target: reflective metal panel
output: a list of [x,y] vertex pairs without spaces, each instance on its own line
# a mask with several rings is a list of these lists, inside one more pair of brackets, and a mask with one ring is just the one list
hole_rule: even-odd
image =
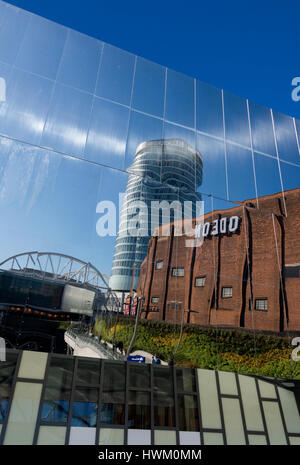
[[67,284],[64,289],[61,306],[62,311],[66,312],[75,313],[79,313],[91,316],[93,315],[93,305],[95,297],[95,292],[87,289],[85,289]]
[[48,147],[61,152],[77,155],[82,155],[83,153],[86,141],[88,126],[92,103],[92,96],[69,87],[57,83],[55,89],[49,112],[41,141],[41,145]]
[[100,69],[98,82],[96,90],[96,95],[107,98],[126,105],[130,104],[131,91],[132,87],[134,66],[135,57],[131,54],[108,44],[104,44],[102,60]]
[[129,110],[122,106],[98,98],[94,98],[89,130],[85,152],[85,157],[89,160],[93,161],[116,168],[124,169],[125,157],[125,151],[128,128]]
[[205,136],[198,134],[197,137],[197,147],[202,157],[203,162],[202,183],[198,190],[202,193],[212,194],[227,200],[226,173],[225,151],[224,142]]
[[281,174],[282,176],[283,190],[295,189],[300,187],[300,166],[292,165],[291,164],[280,161]]
[[163,125],[162,120],[154,118],[132,111],[130,117],[130,123],[126,150],[126,154],[125,167],[132,172],[131,166],[135,158],[136,153],[138,148],[141,143],[146,142],[153,140],[161,140],[163,135],[162,131],[163,129]]
[[279,112],[273,111],[276,137],[277,141],[278,151],[279,158],[287,161],[294,162],[300,164],[300,159],[295,130],[294,123],[292,118]]
[[34,73],[54,79],[56,77],[60,61],[63,53],[63,49],[67,34],[67,28],[41,17],[35,15],[31,15],[19,52],[16,59],[15,65],[21,68]]
[[[12,67],[12,66],[6,63],[4,63],[0,62],[0,78],[1,78],[6,81],[5,82],[6,86],[4,87],[7,87],[8,79],[9,78]],[[1,106],[1,102],[5,100],[3,97],[5,97],[5,95],[3,96],[1,92],[0,97],[0,104]],[[1,88],[1,89],[3,93],[2,86]]]
[[0,132],[11,137],[35,144],[39,142],[45,122],[49,106],[53,84],[50,80],[14,68],[8,80],[6,88],[6,101],[0,104]]
[[165,77],[166,69],[159,65],[139,57],[137,59],[132,106],[136,109],[151,114],[162,117],[163,116],[164,106]]
[[223,137],[223,122],[222,101],[221,90],[203,82],[197,81],[196,95],[197,95],[196,104],[196,108],[197,130],[220,137]]
[[276,156],[276,152],[273,127],[270,109],[264,107],[258,104],[252,103],[254,102],[249,102],[249,113],[251,124],[252,142],[254,150],[260,151],[271,155]]
[[268,195],[282,191],[281,184],[278,163],[277,159],[269,157],[254,153],[255,167],[256,178],[258,197],[265,195]]
[[256,198],[256,193],[254,176],[252,155],[251,151],[231,144],[227,144],[226,149],[227,166],[228,176],[228,183],[229,199],[232,200],[243,201],[243,200]]
[[247,110],[246,100],[241,97],[232,94],[225,91],[224,94],[224,110],[225,116],[226,134],[226,138],[231,141],[239,143],[243,145],[250,146],[249,126]]
[[76,31],[70,30],[67,38],[64,52],[61,64],[57,78],[62,83],[93,93],[95,88],[97,74],[99,66],[100,58],[103,46],[102,42],[87,36]]
[[1,111],[1,105],[4,105],[7,97],[7,86],[9,77],[11,72],[12,66],[8,64],[0,62],[0,113]]
[[6,254],[12,254],[26,250],[53,250],[81,258],[91,259],[91,241],[96,235],[96,213],[97,197],[100,181],[101,168],[96,165],[27,146],[3,140],[1,146],[0,167],[2,182],[0,192],[0,205],[1,215],[5,216],[6,222],[0,232],[1,239],[6,243]]
[[23,10],[14,7],[1,1],[0,4],[0,60],[9,63],[14,63],[17,54],[23,38],[30,15],[30,14]]
[[[57,171],[54,187],[47,205],[44,206],[46,213],[40,217],[43,219],[42,226],[40,233],[44,235],[48,244],[48,250],[58,250],[60,243],[63,252],[69,255],[81,258],[89,257],[90,253],[91,240],[96,233],[95,227],[95,223],[97,199],[97,194],[99,187],[101,170],[98,166],[78,160],[65,157],[61,157],[61,161]],[[92,262],[97,266],[97,259]]]
[[[119,216],[121,212],[122,204],[122,197],[119,198],[119,194],[125,193],[128,180],[128,175],[115,169],[103,168],[100,187],[97,195],[95,225],[92,232],[91,247],[91,253],[90,262],[95,263],[95,253],[99,258],[99,269],[110,276],[114,249],[116,245],[116,235],[119,230]],[[116,213],[116,222],[114,222],[114,213]]]
[[168,69],[167,72],[166,106],[166,112],[165,116],[167,120],[194,128],[194,80],[187,76],[172,70]]
[[295,118],[296,134],[298,145],[299,148],[300,146],[300,120]]

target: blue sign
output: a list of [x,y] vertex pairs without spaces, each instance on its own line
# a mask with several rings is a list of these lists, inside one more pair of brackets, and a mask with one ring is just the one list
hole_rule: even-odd
[[129,356],[127,357],[127,361],[141,363],[145,363],[145,358],[146,357],[137,355],[135,356]]

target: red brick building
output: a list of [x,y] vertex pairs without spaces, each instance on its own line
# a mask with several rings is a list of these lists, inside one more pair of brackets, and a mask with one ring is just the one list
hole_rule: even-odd
[[245,328],[279,332],[292,331],[300,331],[300,188],[259,198],[259,210],[256,206],[256,200],[248,200],[231,209],[215,211],[204,216],[205,236],[202,246],[186,247],[187,236],[174,236],[174,224],[170,225],[170,236],[163,236],[161,227],[157,236],[151,237],[147,256],[142,264],[137,293],[145,298],[141,315],[144,319],[184,322],[206,326],[213,325]]

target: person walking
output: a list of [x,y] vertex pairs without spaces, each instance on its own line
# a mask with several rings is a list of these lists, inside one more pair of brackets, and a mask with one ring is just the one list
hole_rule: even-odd
[[158,356],[155,356],[155,364],[161,364],[161,361]]

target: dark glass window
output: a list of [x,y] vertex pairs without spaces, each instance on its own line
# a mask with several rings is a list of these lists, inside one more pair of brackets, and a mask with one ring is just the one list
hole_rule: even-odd
[[181,310],[182,308],[182,302],[169,302],[167,303],[168,309],[168,311]]
[[296,265],[286,265],[284,268],[284,277],[287,278],[300,278],[300,265]]
[[98,385],[100,381],[100,360],[87,359],[79,357],[78,360],[77,370],[76,385]]
[[33,306],[49,308],[60,308],[63,290],[64,290],[64,286],[56,283],[46,283],[42,280],[19,276],[15,276],[7,272],[2,272],[0,275],[0,296],[1,302],[7,302],[13,304],[19,304],[23,302],[26,302]]
[[117,363],[106,363],[104,364],[103,387],[103,392],[118,392],[122,393],[123,398],[125,399],[125,365]]
[[72,381],[74,366],[74,359],[70,359],[58,357],[52,357],[48,371],[47,379],[41,418],[42,422],[67,422],[69,410],[71,393]]
[[138,388],[145,389],[150,388],[150,375],[149,368],[151,368],[147,365],[138,364],[134,365],[130,365],[129,368],[129,386],[134,388]]
[[178,392],[196,392],[196,383],[195,374],[193,370],[189,368],[176,368],[177,393]]
[[197,397],[192,395],[178,395],[178,405],[179,421],[179,425],[180,431],[199,431],[198,409],[197,404]]
[[150,393],[143,391],[129,391],[128,406],[128,424],[129,428],[149,429],[151,424],[150,407]]
[[175,418],[173,378],[172,369],[168,368],[160,367],[153,368],[153,373],[154,393],[153,397],[154,409],[154,422],[155,426],[162,426],[175,427]]
[[74,399],[72,411],[72,426],[78,426],[95,427],[97,422],[98,391],[98,388],[86,388],[82,387],[76,389],[74,395]]
[[109,424],[123,425],[125,421],[125,365],[116,363],[104,363],[103,387],[101,405],[100,419],[102,423]]
[[6,361],[1,361],[0,364],[0,422],[3,421],[7,413],[8,404],[11,396],[12,385],[13,379],[15,372],[18,354],[16,353],[12,353],[6,352]]
[[101,423],[105,424],[114,425],[124,425],[125,421],[125,406],[124,404],[112,403],[107,402],[101,405],[100,419]]
[[154,422],[155,426],[168,427],[175,427],[175,414],[174,401],[174,397],[175,396],[156,392],[158,393],[154,393],[153,399],[154,405]]

